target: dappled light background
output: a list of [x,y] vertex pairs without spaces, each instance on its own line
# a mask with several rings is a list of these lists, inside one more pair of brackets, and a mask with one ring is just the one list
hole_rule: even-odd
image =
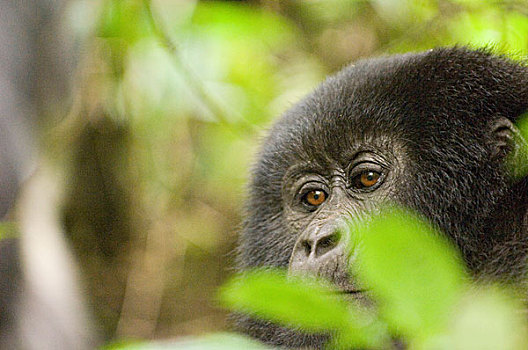
[[236,239],[241,224],[245,188],[256,149],[270,122],[323,80],[325,76],[358,59],[381,54],[422,50],[444,45],[487,46],[498,52],[507,52],[517,58],[526,56],[528,49],[528,4],[524,1],[431,0],[427,1],[373,0],[198,1],[190,0],[104,0],[99,2],[75,1],[70,5],[71,27],[85,37],[74,97],[74,105],[67,118],[50,122],[44,129],[42,140],[46,160],[64,177],[62,216],[70,244],[75,251],[97,328],[105,339],[163,339],[227,329],[226,312],[215,303],[217,289],[233,271]]

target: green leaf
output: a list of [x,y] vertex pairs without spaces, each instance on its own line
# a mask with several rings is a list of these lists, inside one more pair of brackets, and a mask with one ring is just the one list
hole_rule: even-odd
[[218,333],[209,335],[193,340],[180,343],[182,344],[175,349],[188,350],[204,350],[208,349],[221,350],[241,349],[246,350],[259,350],[272,349],[264,345],[241,335],[226,333]]
[[516,53],[526,52],[526,45],[528,37],[527,29],[528,27],[528,19],[524,14],[506,10],[506,7],[499,7],[491,2],[479,2],[479,6],[475,7],[474,11],[468,10],[461,12],[447,23],[452,41],[460,43],[470,43],[471,46],[479,47],[484,46],[488,47],[493,46],[495,50],[504,53]]
[[103,8],[97,35],[104,38],[119,38],[124,39],[130,42],[134,42],[139,38],[151,33],[150,27],[145,12],[144,3],[140,0],[123,0],[121,1],[106,1]]
[[512,349],[528,349],[528,339],[526,331],[527,327],[525,315],[518,310],[523,310],[523,306],[515,299],[497,288],[487,288],[469,292],[462,301],[451,321],[451,326],[449,336],[449,342],[445,348],[458,349]]
[[262,344],[243,336],[232,333],[217,333],[194,338],[183,338],[182,340],[174,341],[153,342],[145,343],[128,343],[114,344],[103,348],[109,350],[189,350],[235,350],[239,349],[244,350],[265,350],[270,348]]
[[336,292],[330,288],[312,281],[295,278],[289,278],[283,273],[277,271],[255,270],[233,279],[224,286],[221,292],[221,300],[223,304],[236,311],[251,314],[288,325],[295,325],[309,331],[324,331],[341,328],[348,319],[347,304],[337,296]]
[[220,298],[223,304],[233,310],[276,322],[280,324],[316,333],[333,332],[337,335],[332,344],[332,348],[342,348],[357,347],[378,348],[387,343],[388,335],[386,328],[376,320],[374,316],[350,303],[346,302],[335,290],[321,281],[306,277],[286,276],[283,272],[275,270],[254,270],[233,279],[225,285],[221,291]]
[[293,30],[292,26],[283,18],[261,8],[242,4],[228,3],[200,2],[196,8],[192,21],[196,28],[200,28],[206,30],[216,32],[216,34],[232,38],[233,40],[256,41],[261,41],[265,44],[270,45],[274,45],[281,42],[284,43],[292,40]]
[[521,133],[521,134],[525,140],[528,140],[528,113],[525,113],[518,118],[517,125]]
[[355,274],[361,282],[369,288],[379,304],[381,317],[386,320],[395,333],[418,341],[441,331],[464,286],[465,273],[455,250],[438,234],[432,231],[430,227],[409,212],[396,208],[391,208],[378,215],[370,222],[361,226],[357,236],[351,237],[359,240],[356,243],[359,263],[352,265]]

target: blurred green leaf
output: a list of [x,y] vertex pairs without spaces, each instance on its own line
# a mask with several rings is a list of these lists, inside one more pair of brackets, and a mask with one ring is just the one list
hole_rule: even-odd
[[528,113],[526,113],[524,114],[518,118],[517,125],[521,133],[521,134],[525,140],[528,140]]
[[126,40],[132,42],[151,33],[150,26],[146,16],[143,0],[121,0],[119,1],[105,1],[103,9],[98,32],[98,36],[106,38],[121,38]]
[[236,40],[249,41],[267,45],[290,41],[293,35],[292,28],[284,19],[270,12],[258,7],[249,6],[245,4],[210,2],[202,2],[197,6],[192,19],[193,24],[198,28],[212,32],[225,37],[231,37]]
[[283,325],[301,329],[305,332],[325,333],[330,332],[338,335],[334,340],[332,348],[353,347],[359,347],[378,348],[387,342],[386,330],[372,316],[358,309],[352,304],[347,303],[335,290],[322,282],[312,278],[288,277],[283,272],[275,270],[254,270],[246,273],[231,280],[221,289],[220,300],[224,305],[235,311],[256,316],[260,318],[273,321]]
[[520,303],[497,288],[483,288],[468,293],[457,308],[457,312],[450,321],[451,324],[448,343],[446,348],[453,349],[472,349],[487,350],[502,349],[507,350],[528,349],[527,326],[525,316],[521,311],[523,307]]
[[503,35],[502,21],[502,20],[497,11],[486,11],[481,9],[479,12],[464,12],[453,18],[453,20],[448,23],[452,40],[457,40],[464,43],[470,43],[476,46],[487,46],[491,44],[500,42]]
[[244,350],[265,350],[270,348],[258,342],[237,334],[231,333],[217,333],[195,338],[190,338],[172,342],[170,341],[164,341],[148,343],[123,343],[107,346],[103,349],[110,350],[195,350],[235,350],[239,349]]
[[448,23],[449,32],[451,37],[451,42],[468,43],[475,47],[489,46],[492,45],[497,49],[503,53],[514,52],[526,52],[528,41],[528,17],[524,14],[513,11],[508,11],[490,2],[479,4],[475,11],[469,10],[461,12],[458,16],[454,16]]
[[227,350],[236,349],[261,350],[270,349],[270,348],[256,341],[250,339],[244,336],[232,333],[218,333],[216,334],[206,335],[195,340],[183,341],[180,345],[170,348],[185,350],[204,350],[208,349],[215,350]]
[[235,278],[229,282],[223,287],[220,297],[223,304],[232,309],[239,312],[254,314],[262,318],[280,322],[284,324],[298,326],[308,331],[313,331],[317,332],[340,328],[348,319],[347,304],[337,296],[336,291],[311,280],[303,280],[296,278],[289,278],[283,273],[276,271],[270,271],[256,270]]
[[[195,72],[203,72],[204,67],[216,67],[216,76],[203,77],[211,82],[207,86],[209,91],[221,101],[231,121],[235,122],[242,117],[251,123],[260,124],[270,119],[269,104],[279,93],[277,80],[281,66],[274,56],[284,50],[289,49],[296,44],[294,27],[285,19],[261,8],[241,4],[206,2],[198,5],[194,14],[190,34],[196,39],[202,40],[202,48],[195,57],[191,47],[187,47],[185,54],[189,56],[186,60]],[[209,52],[206,56],[202,55],[205,49]]]
[[142,342],[136,341],[119,340],[117,341],[111,342],[101,347],[102,349],[103,350],[108,350],[127,349],[136,349],[144,345]]
[[526,54],[528,47],[528,15],[516,12],[508,12],[504,14],[504,19],[503,30],[507,33],[503,36],[506,41],[510,52],[514,55],[522,53]]
[[455,251],[442,237],[431,230],[429,226],[407,211],[396,208],[391,208],[384,211],[370,222],[362,226],[358,233],[358,267],[353,271],[363,283],[369,287],[379,304],[381,317],[386,320],[397,335],[403,335],[409,339],[415,339],[419,342],[423,339],[442,330],[453,307],[464,287],[465,274],[459,257]]

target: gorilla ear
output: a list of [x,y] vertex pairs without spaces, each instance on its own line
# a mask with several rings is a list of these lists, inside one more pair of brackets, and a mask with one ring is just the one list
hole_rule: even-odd
[[513,176],[517,177],[526,174],[528,163],[528,144],[523,137],[520,131],[510,119],[502,117],[495,121],[492,127],[492,159],[505,162],[512,170]]

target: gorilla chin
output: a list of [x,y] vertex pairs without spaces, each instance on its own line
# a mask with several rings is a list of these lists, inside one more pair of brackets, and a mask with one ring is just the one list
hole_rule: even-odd
[[[523,280],[528,243],[528,177],[514,170],[513,163],[525,162],[524,141],[515,123],[528,109],[528,66],[487,51],[457,47],[435,49],[423,53],[396,55],[360,61],[331,76],[310,94],[285,113],[272,127],[260,150],[253,169],[245,221],[238,248],[238,271],[266,267],[286,268],[290,274],[311,274],[333,282],[345,297],[353,302],[368,303],[368,286],[361,286],[347,273],[354,264],[354,248],[344,220],[358,221],[377,211],[390,202],[413,210],[446,236],[458,248],[474,278],[513,282]],[[312,335],[279,327],[271,323],[240,316],[236,323],[239,330],[268,344],[287,347],[322,348],[327,339],[326,335]]]

